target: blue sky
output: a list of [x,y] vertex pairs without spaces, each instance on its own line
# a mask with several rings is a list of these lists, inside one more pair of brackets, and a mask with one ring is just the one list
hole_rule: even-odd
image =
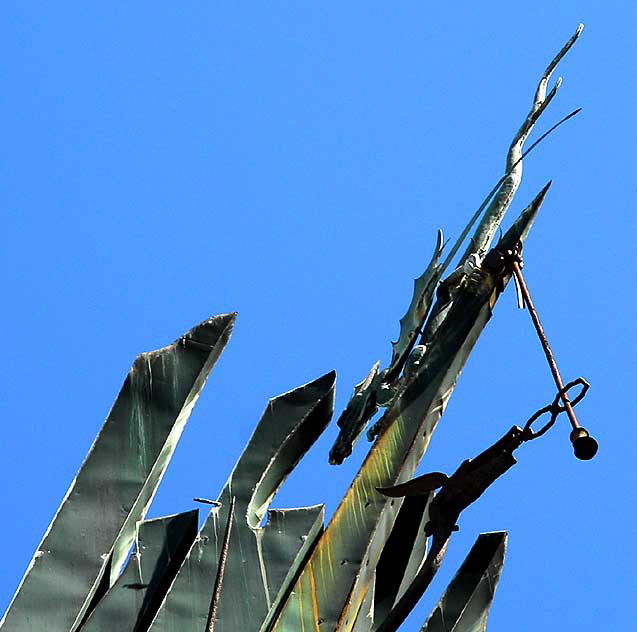
[[[572,458],[566,419],[544,439],[519,450],[519,464],[463,515],[440,575],[404,629],[416,631],[480,531],[509,530],[509,551],[491,615],[490,631],[624,629],[632,616],[623,606],[634,599],[635,433],[632,392],[635,371],[633,241],[636,8],[632,2],[488,3],[231,3],[47,3],[26,1],[2,4],[0,26],[4,160],[0,164],[4,237],[2,245],[4,361],[2,368],[4,436],[0,449],[1,538],[0,611],[4,611],[41,537],[107,413],[136,354],[164,346],[204,318],[226,311],[240,312],[233,336],[204,390],[149,514],[155,516],[191,509],[193,496],[215,497],[269,398],[336,368],[338,413],[376,359],[386,364],[416,277],[426,265],[439,226],[453,239],[502,172],[507,145],[526,114],[541,71],[581,21],[587,28],[559,69],[565,81],[533,137],[578,106],[584,110],[530,155],[510,216],[522,209],[550,178],[554,182],[525,249],[525,274],[565,379],[584,375],[592,386],[577,415],[601,443],[597,459],[584,463]],[[554,388],[528,315],[518,310],[510,287],[471,357],[418,472],[454,469],[554,397]],[[324,503],[331,513],[367,451],[364,440],[341,468],[327,466],[327,453],[337,431],[333,423],[273,501],[274,508]]]

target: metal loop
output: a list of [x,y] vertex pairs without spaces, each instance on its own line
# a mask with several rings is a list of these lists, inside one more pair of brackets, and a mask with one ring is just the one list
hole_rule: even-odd
[[[553,403],[540,409],[529,418],[524,427],[523,432],[523,440],[527,441],[535,439],[546,433],[554,424],[557,417],[561,411],[557,410]],[[549,412],[551,413],[551,417],[549,421],[537,431],[533,431],[532,428],[533,423],[540,417]]]
[[571,407],[576,406],[586,395],[590,385],[582,376],[566,384],[557,394],[552,405],[560,412],[564,412],[566,410],[565,406],[558,404],[563,395],[566,395],[569,390],[575,386],[579,385],[583,388],[574,399],[570,400]]
[[[583,399],[589,389],[590,385],[582,376],[566,384],[556,395],[552,403],[540,409],[529,418],[524,427],[523,432],[523,441],[528,441],[539,437],[546,433],[554,424],[559,414],[566,411],[566,407],[559,403],[561,398],[572,388],[578,385],[582,386],[581,390],[574,399],[570,402],[573,407]],[[537,431],[532,431],[532,425],[542,416],[547,413],[551,414],[550,420]]]

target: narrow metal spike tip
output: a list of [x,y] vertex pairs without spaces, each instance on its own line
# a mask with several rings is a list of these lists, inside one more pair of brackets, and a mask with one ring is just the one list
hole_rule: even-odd
[[587,430],[583,427],[579,427],[570,432],[570,439],[573,446],[575,457],[581,460],[590,460],[595,456],[598,450],[598,444],[596,440],[590,436]]

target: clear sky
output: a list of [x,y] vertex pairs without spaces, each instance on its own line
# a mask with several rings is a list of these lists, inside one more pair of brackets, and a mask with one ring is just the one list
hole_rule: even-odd
[[[136,354],[166,345],[200,321],[219,312],[239,311],[235,332],[201,396],[149,515],[156,516],[192,509],[194,496],[216,496],[269,398],[337,369],[337,413],[376,359],[386,364],[416,277],[426,265],[439,226],[453,239],[502,172],[507,146],[527,112],[541,71],[581,21],[587,28],[558,71],[565,81],[533,137],[578,106],[584,110],[541,145],[526,162],[524,180],[504,227],[550,178],[554,182],[527,243],[525,275],[565,379],[584,375],[593,387],[576,412],[601,444],[596,460],[581,463],[572,457],[566,418],[543,440],[519,449],[519,464],[463,515],[439,577],[404,629],[417,630],[480,531],[509,530],[509,550],[489,622],[491,631],[630,629],[635,585],[634,357],[634,132],[637,5],[631,1],[322,3],[92,2],[20,2],[0,8],[1,120],[4,159],[0,162],[4,348],[0,469],[1,535],[0,612],[5,608],[60,501],[100,427]],[[518,311],[509,287],[467,365],[418,472],[453,469],[552,399],[555,391],[527,313]],[[369,447],[363,439],[343,467],[328,466],[326,456],[337,431],[333,423],[275,498],[274,508],[324,503],[332,512]]]

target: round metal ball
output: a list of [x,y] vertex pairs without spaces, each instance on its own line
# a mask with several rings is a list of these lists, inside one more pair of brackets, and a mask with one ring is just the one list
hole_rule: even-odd
[[576,457],[581,460],[590,460],[595,456],[598,450],[598,444],[596,440],[589,436],[582,436],[575,439],[573,442],[574,453]]

